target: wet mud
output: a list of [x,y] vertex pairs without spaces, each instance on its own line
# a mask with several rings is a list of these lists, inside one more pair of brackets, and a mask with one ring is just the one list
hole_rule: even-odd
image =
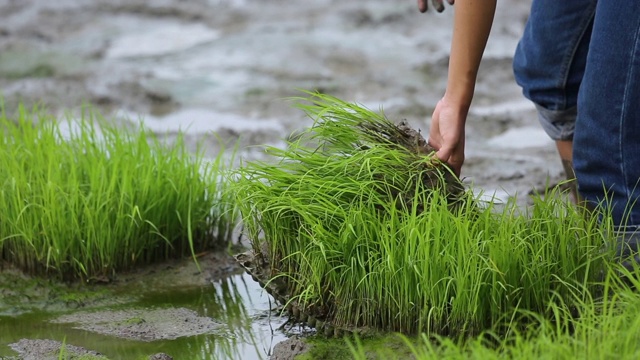
[[[258,144],[284,146],[283,138],[312,123],[287,98],[301,95],[296,89],[317,90],[376,109],[382,108],[392,121],[407,120],[413,127],[428,131],[430,114],[445,88],[451,27],[452,12],[419,14],[413,1],[391,3],[383,1],[349,2],[334,0],[313,1],[202,0],[186,2],[178,1],[107,0],[85,1],[2,0],[0,6],[4,21],[0,25],[0,85],[8,112],[14,109],[19,100],[27,104],[42,103],[57,111],[78,113],[84,102],[93,103],[102,113],[136,122],[143,118],[148,127],[171,142],[178,130],[186,130],[189,144],[203,143],[206,152],[213,157],[223,146],[239,145],[239,154],[248,159],[265,158]],[[512,76],[511,58],[529,12],[530,1],[501,1],[481,69],[467,128],[467,158],[462,177],[479,192],[502,199],[515,196],[524,205],[530,191],[561,180],[563,171],[552,144],[538,125],[534,107],[524,99]]]
[[[89,102],[104,115],[125,125],[141,122],[169,143],[182,131],[194,151],[200,143],[207,155],[213,157],[223,148],[238,148],[236,159],[266,159],[260,145],[285,146],[284,139],[312,123],[288,98],[302,95],[296,89],[316,90],[375,109],[383,109],[388,118],[395,122],[402,120],[426,134],[432,110],[445,90],[452,12],[419,14],[414,1],[396,2],[377,0],[363,2],[332,0],[193,0],[88,0],[0,0],[0,87],[5,111],[11,115],[21,102],[28,106],[39,104],[62,116],[77,117]],[[480,73],[467,128],[467,157],[462,173],[463,183],[496,202],[514,198],[525,207],[531,192],[540,191],[562,180],[563,171],[553,145],[539,127],[535,110],[523,97],[512,76],[511,58],[529,12],[530,0],[501,0]],[[30,285],[17,292],[10,286],[3,286],[0,314],[12,317],[44,311],[60,314],[71,309],[98,309],[132,302],[139,294],[167,285],[174,290],[180,284],[201,288],[242,272],[229,256],[205,271],[173,263],[142,270],[117,280],[123,289],[116,297],[111,292],[75,290],[72,294],[49,283],[17,277],[5,281],[27,281]],[[7,342],[0,336],[0,357],[7,356],[1,349]],[[266,311],[253,321],[265,321]],[[101,288],[112,286],[95,281]]]

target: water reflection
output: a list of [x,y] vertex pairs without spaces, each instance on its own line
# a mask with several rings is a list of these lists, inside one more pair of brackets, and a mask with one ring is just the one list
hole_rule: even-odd
[[140,302],[148,305],[159,304],[172,304],[172,306],[192,308],[202,316],[206,316],[226,325],[224,329],[218,332],[216,336],[204,335],[191,338],[189,346],[182,348],[186,351],[177,355],[197,359],[268,359],[274,344],[286,339],[286,335],[279,329],[286,320],[280,316],[273,298],[260,288],[246,273],[213,281],[210,288],[194,289],[190,291],[177,291],[150,293]]
[[[243,359],[255,358],[268,358],[274,345],[287,337],[281,332],[277,330],[286,320],[278,315],[273,298],[260,288],[255,281],[253,281],[249,275],[245,275],[229,278],[213,283],[214,291],[210,293],[217,297],[216,301],[209,302],[219,304],[219,308],[206,315],[219,320],[229,325],[231,336],[228,343],[229,347],[225,354],[234,359]],[[206,357],[206,353],[201,354]]]
[[124,339],[80,329],[82,324],[52,323],[61,313],[33,312],[14,317],[8,316],[0,316],[0,357],[15,355],[8,345],[23,338],[32,339],[50,339],[100,352],[112,359],[135,359],[161,352],[167,353],[177,359],[245,359],[249,360],[268,359],[274,345],[286,338],[285,334],[277,329],[287,320],[271,309],[275,307],[273,299],[265,292],[246,274],[232,276],[216,281],[205,287],[168,288],[151,290],[141,294],[136,301],[114,307],[88,310],[83,310],[79,313],[105,312],[108,320],[108,311],[120,311],[130,309],[148,309],[185,308],[194,311],[200,316],[207,317],[222,325],[214,331],[201,335],[178,338],[174,340],[161,340],[148,342],[136,340]]

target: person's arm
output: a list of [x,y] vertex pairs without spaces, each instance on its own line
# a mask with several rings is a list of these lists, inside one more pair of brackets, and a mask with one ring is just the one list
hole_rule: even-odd
[[443,97],[438,103],[433,113],[429,137],[429,144],[437,150],[436,155],[440,160],[449,164],[458,176],[464,161],[464,145],[466,117],[473,97],[478,70],[480,63],[492,25],[496,6],[496,0],[457,0],[455,4],[454,26],[449,63],[449,68],[446,92]]

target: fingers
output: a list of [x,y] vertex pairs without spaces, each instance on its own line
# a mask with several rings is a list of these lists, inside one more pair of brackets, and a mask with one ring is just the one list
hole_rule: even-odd
[[432,4],[438,13],[444,11],[444,7],[443,0],[432,0]]
[[464,158],[460,158],[455,148],[445,146],[441,147],[435,144],[430,140],[428,143],[436,149],[435,157],[439,160],[438,161],[445,164],[452,169],[455,175],[459,177],[461,173],[461,169],[464,162]]
[[[437,12],[441,12],[445,9],[444,5],[443,0],[431,0],[432,5]],[[423,13],[427,11],[428,9],[428,5],[427,0],[418,0],[417,2],[419,11]],[[454,4],[455,0],[447,0],[448,3],[452,5]]]
[[432,115],[432,119],[430,127],[428,139],[427,143],[438,152],[442,145],[442,138],[440,132],[439,126],[440,110],[439,106],[436,106]]
[[461,170],[464,160],[464,136],[462,135],[458,141],[447,140],[447,136],[443,136],[441,125],[441,109],[442,103],[439,102],[432,116],[432,121],[428,139],[428,144],[436,150],[435,156],[438,160],[451,168],[456,176],[460,177]]
[[453,149],[448,147],[443,146],[438,149],[435,154],[438,159],[443,162],[449,162],[450,158],[451,158],[453,153]]
[[418,0],[418,7],[419,11],[423,13],[427,11],[428,8],[426,0]]
[[445,164],[452,169],[455,175],[459,177],[461,173],[461,169],[464,161],[464,157],[460,158],[458,153],[455,148],[442,146],[436,151],[435,156],[439,161]]
[[[441,160],[444,162],[452,169],[455,175],[459,177],[461,173],[461,169],[465,158],[459,158],[456,152],[452,150],[446,149],[441,156],[446,158],[446,160]],[[436,154],[440,160],[440,158],[438,155],[439,151]]]

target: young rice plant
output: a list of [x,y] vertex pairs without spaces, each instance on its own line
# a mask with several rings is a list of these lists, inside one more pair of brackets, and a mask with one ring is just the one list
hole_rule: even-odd
[[[449,338],[422,334],[417,341],[404,335],[397,335],[403,340],[412,356],[417,360],[438,359],[612,359],[637,359],[640,353],[640,294],[637,293],[638,280],[636,275],[631,283],[619,280],[621,266],[613,266],[608,273],[603,292],[601,297],[586,297],[576,291],[577,299],[571,304],[560,302],[550,303],[549,308],[552,315],[546,318],[539,315],[527,316],[531,320],[524,331],[513,331],[507,334],[500,334],[488,331],[476,337],[468,338]],[[353,359],[360,360],[371,358],[371,353],[366,352],[362,342],[358,338],[348,341]],[[407,357],[396,357],[387,352],[378,351],[378,358],[393,359],[402,359]]]
[[220,179],[223,167],[221,154],[215,161],[206,162],[201,153],[193,154],[187,151],[181,138],[171,147],[164,146],[145,130],[128,131],[111,124],[86,111],[69,132],[63,132],[56,119],[37,109],[29,111],[21,107],[16,115],[9,117],[3,110],[0,119],[0,214],[0,258],[28,271],[36,273],[54,273],[66,278],[111,276],[115,271],[163,259],[191,254],[217,246],[224,246],[230,235],[234,214]]
[[[312,94],[297,105],[316,121],[298,140],[290,142],[286,149],[268,148],[275,162],[251,162],[237,171],[237,182],[232,185],[255,252],[267,249],[272,276],[286,279],[288,292],[307,312],[328,318],[334,326],[349,328],[367,327],[406,333],[475,334],[501,323],[508,323],[515,310],[550,315],[549,304],[554,301],[573,302],[574,288],[593,288],[592,282],[600,273],[604,236],[595,221],[583,218],[580,212],[560,201],[536,201],[530,212],[523,214],[514,203],[508,203],[499,210],[491,204],[482,204],[467,192],[451,197],[451,178],[447,168],[434,161],[431,155],[413,151],[389,136],[395,127],[383,114],[323,94]],[[372,136],[372,129],[379,129],[380,136]]]

